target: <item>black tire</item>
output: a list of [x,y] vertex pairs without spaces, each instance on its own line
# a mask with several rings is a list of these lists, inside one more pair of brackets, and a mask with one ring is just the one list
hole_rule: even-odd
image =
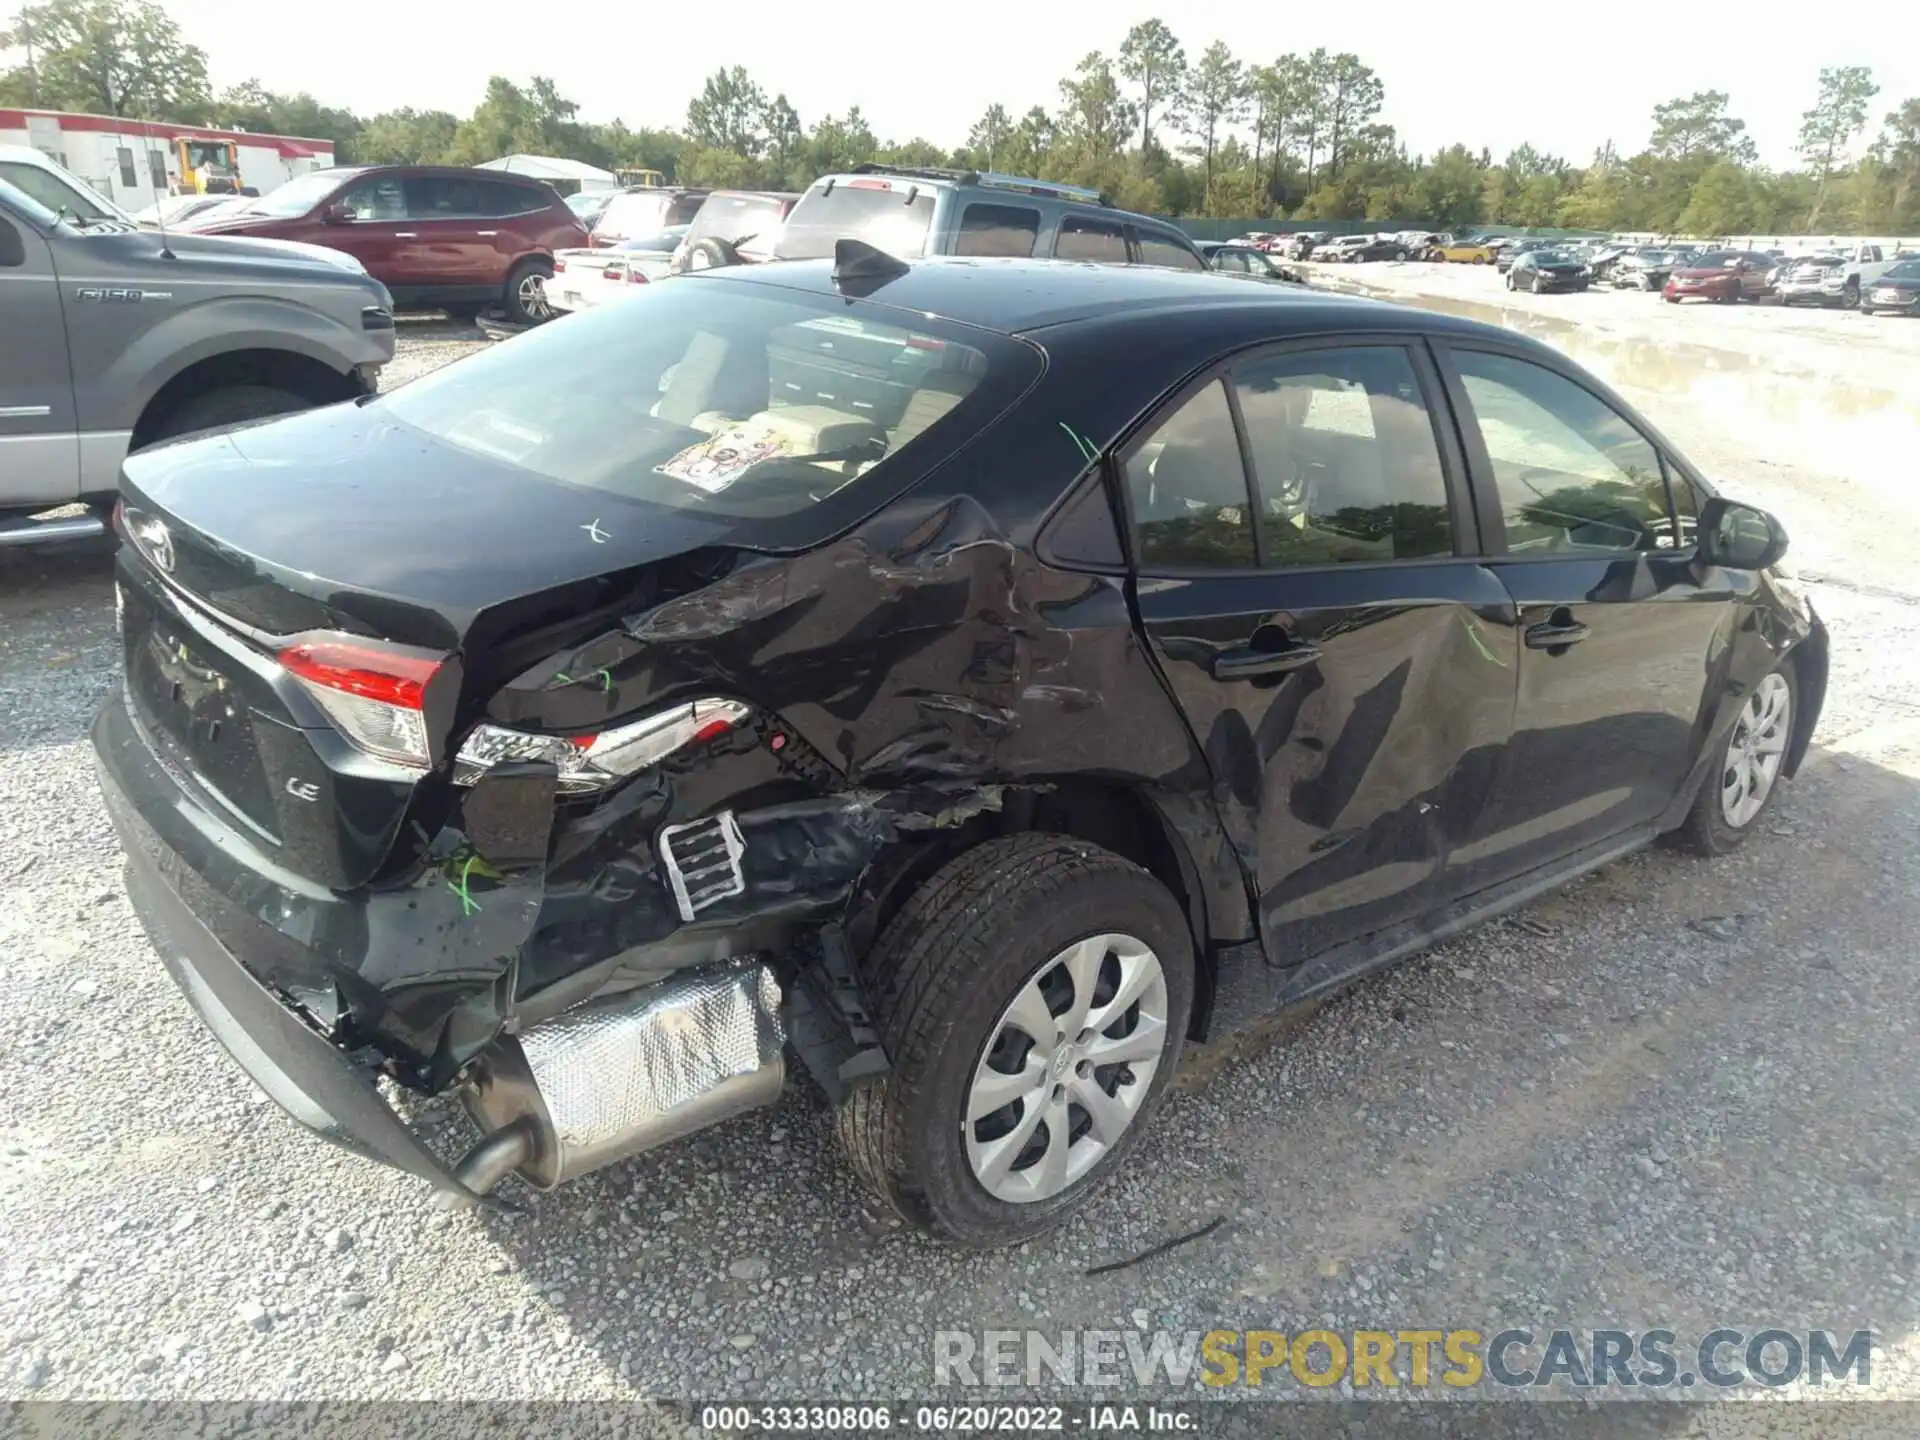
[[[885,1080],[857,1089],[837,1113],[841,1143],[852,1167],[903,1220],[972,1248],[997,1248],[1042,1232],[1079,1206],[1114,1172],[1145,1131],[1179,1062],[1192,1003],[1194,958],[1186,917],[1168,890],[1143,868],[1090,844],[1058,835],[1024,834],[986,842],[951,861],[914,893],[861,962],[862,976],[893,1068]],[[966,1155],[964,1110],[976,1067],[1003,1013],[1022,989],[1075,940],[1107,932],[1125,933],[1145,943],[1160,961],[1167,991],[1167,1038],[1146,1099],[1116,1144],[1081,1178],[1050,1199],[1017,1204],[993,1197],[978,1180]]]
[[1861,289],[1857,279],[1849,279],[1844,286],[1841,296],[1841,304],[1843,309],[1853,309],[1859,307],[1861,299]]
[[174,408],[157,426],[153,436],[154,441],[170,440],[198,432],[299,411],[312,407],[314,402],[296,393],[270,386],[241,384],[222,386],[191,397]]
[[502,307],[510,323],[526,326],[539,325],[551,317],[553,313],[544,296],[544,284],[554,273],[551,261],[540,257],[529,257],[515,265],[509,275],[502,293]]
[[1531,293],[1537,295],[1545,293],[1545,287],[1542,276],[1536,273],[1531,279],[1530,288]]
[[[1778,797],[1785,775],[1776,773],[1758,809],[1740,825],[1730,823],[1723,804],[1722,790],[1733,749],[1741,741],[1744,710],[1742,715],[1719,742],[1720,764],[1708,773],[1684,822],[1670,837],[1681,848],[1703,856],[1723,855],[1735,849],[1750,835]],[[1797,677],[1793,663],[1787,660],[1770,673],[1785,680],[1789,704],[1784,727],[1787,746],[1791,745],[1792,729],[1799,719]],[[1784,750],[1780,767],[1784,768]]]
[[709,269],[726,268],[743,263],[738,249],[732,243],[709,235],[690,246],[684,258],[683,269],[687,272],[696,272]]
[[1666,303],[1677,305],[1681,302],[1681,297],[1676,295],[1674,296],[1664,296]]

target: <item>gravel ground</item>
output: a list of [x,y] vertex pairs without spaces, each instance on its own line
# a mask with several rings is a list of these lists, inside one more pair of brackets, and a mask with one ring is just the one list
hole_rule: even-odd
[[[1714,862],[1651,851],[1357,987],[1248,1053],[1202,1056],[1129,1171],[1061,1232],[995,1256],[946,1251],[875,1216],[832,1148],[829,1119],[810,1092],[540,1198],[521,1217],[429,1211],[417,1184],[312,1141],[255,1091],[191,1015],[145,943],[122,890],[117,847],[95,795],[85,729],[118,672],[107,562],[95,551],[0,556],[0,1115],[0,1387],[11,1398],[898,1398],[932,1391],[932,1330],[1359,1326],[1671,1328],[1874,1328],[1873,1394],[1920,1399],[1920,1047],[1913,937],[1920,929],[1920,678],[1892,660],[1920,646],[1910,530],[1852,506],[1825,471],[1763,461],[1741,432],[1654,396],[1648,407],[1728,487],[1794,502],[1796,540],[1831,566],[1863,549],[1887,561],[1875,586],[1810,585],[1833,631],[1835,675],[1815,753],[1744,851]],[[476,347],[470,331],[434,324],[405,327],[389,385]],[[1752,1425],[1747,1407],[1720,1405],[1653,1427],[1660,1433],[1729,1433]],[[1087,1272],[1218,1220],[1207,1237],[1116,1272]]]

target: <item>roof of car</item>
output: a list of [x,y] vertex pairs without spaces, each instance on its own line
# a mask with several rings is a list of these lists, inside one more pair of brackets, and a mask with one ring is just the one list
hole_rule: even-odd
[[[1219,272],[1048,260],[941,257],[912,261],[903,273],[866,293],[878,303],[931,314],[1006,334],[1026,333],[1121,313],[1218,308],[1244,313],[1251,307],[1271,307],[1286,329],[1307,332],[1348,327],[1511,334],[1480,323],[1430,311],[1291,286],[1249,286]],[[828,259],[721,268],[688,277],[706,283],[753,283],[838,295]]]

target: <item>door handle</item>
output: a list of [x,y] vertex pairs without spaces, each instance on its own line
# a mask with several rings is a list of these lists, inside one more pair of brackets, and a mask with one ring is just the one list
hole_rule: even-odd
[[1212,659],[1211,668],[1214,678],[1224,681],[1254,678],[1291,672],[1318,663],[1322,656],[1318,647],[1310,644],[1290,644],[1279,650],[1257,650],[1250,647],[1241,647],[1216,653]]
[[474,233],[480,238],[495,238],[500,233],[496,230],[481,230]]
[[1574,620],[1570,611],[1565,607],[1556,607],[1545,622],[1528,627],[1524,633],[1525,645],[1538,650],[1560,651],[1589,637],[1590,627]]
[[418,238],[417,232],[394,232],[394,238]]

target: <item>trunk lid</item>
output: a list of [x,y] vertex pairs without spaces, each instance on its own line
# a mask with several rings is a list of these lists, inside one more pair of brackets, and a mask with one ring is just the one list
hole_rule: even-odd
[[[338,890],[364,885],[382,870],[423,787],[440,785],[471,680],[496,684],[500,666],[521,662],[503,641],[544,625],[577,623],[610,603],[643,601],[650,563],[702,547],[719,533],[716,525],[567,486],[445,446],[367,407],[353,403],[146,450],[126,462],[118,588],[129,705],[146,738],[183,790],[300,878]],[[396,660],[395,670],[428,674],[418,706],[429,755],[425,766],[396,764],[360,749],[281,656],[318,637]]]
[[123,496],[168,524],[174,560],[171,581],[247,627],[282,637],[313,629],[334,629],[446,652],[460,651],[488,611],[574,583],[594,580],[713,543],[729,529],[726,523],[565,484],[449,445],[387,416],[377,404],[349,402],[257,425],[244,426],[142,452],[125,462]]

